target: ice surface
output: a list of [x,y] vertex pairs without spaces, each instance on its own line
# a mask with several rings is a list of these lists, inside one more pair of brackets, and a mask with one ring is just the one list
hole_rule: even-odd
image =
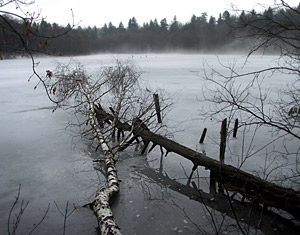
[[[96,221],[92,212],[80,206],[93,200],[96,192],[104,182],[104,178],[93,169],[92,159],[95,153],[84,144],[73,138],[65,129],[68,118],[67,114],[60,110],[52,113],[53,106],[47,98],[41,86],[34,90],[37,80],[27,81],[31,74],[31,61],[27,59],[0,60],[0,103],[1,107],[0,118],[0,161],[0,234],[6,234],[8,212],[17,194],[18,185],[22,184],[21,198],[29,202],[20,225],[20,234],[27,231],[39,221],[50,202],[50,211],[45,221],[39,228],[36,234],[56,234],[62,231],[63,219],[53,204],[53,200],[64,210],[67,201],[80,207],[68,220],[67,231],[74,234],[95,234]],[[143,82],[149,87],[165,89],[173,98],[175,102],[172,110],[168,115],[169,123],[174,133],[174,139],[183,144],[218,159],[218,142],[220,127],[214,120],[199,120],[199,110],[207,108],[210,104],[198,101],[203,98],[202,90],[203,84],[200,78],[203,74],[203,66],[208,65],[218,68],[221,73],[229,73],[220,64],[236,63],[238,67],[243,66],[244,72],[262,68],[276,64],[275,56],[254,56],[244,67],[245,57],[230,55],[223,56],[188,54],[168,54],[110,55],[79,56],[73,59],[81,63],[91,72],[95,71],[101,66],[111,64],[114,59],[131,60],[143,71]],[[137,170],[145,166],[160,169],[160,154],[158,149],[145,156],[136,156],[139,160],[129,158],[119,165],[122,182],[120,195],[114,208],[117,220],[125,234],[145,234],[190,234],[196,231],[179,208],[186,208],[187,212],[200,224],[207,227],[208,222],[198,220],[205,216],[199,203],[189,201],[183,196],[140,176]],[[187,179],[183,169],[189,174],[192,167],[191,163],[176,155],[172,154],[163,159],[163,169],[169,177],[185,184]],[[36,69],[43,75],[47,69],[53,70],[58,62],[68,63],[71,58],[37,58],[40,64]],[[281,75],[276,74],[270,78],[266,77],[263,89],[271,89],[271,96],[276,96],[276,89],[286,84]],[[264,164],[265,155],[261,154],[248,161],[244,168],[249,171],[256,170]],[[201,170],[198,182],[204,190],[208,190],[207,171]],[[239,155],[242,139],[232,140],[231,151]],[[198,142],[204,127],[208,127],[208,133],[204,144],[200,145]],[[268,133],[261,133],[254,144],[259,148]],[[239,163],[234,157],[230,157],[225,161],[235,165]],[[129,154],[136,154],[133,149]]]

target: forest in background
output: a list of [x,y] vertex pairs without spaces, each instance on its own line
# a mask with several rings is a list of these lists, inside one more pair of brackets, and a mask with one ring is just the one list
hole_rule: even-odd
[[[175,16],[169,24],[166,19],[159,20],[155,19],[140,25],[135,17],[130,18],[126,27],[121,21],[117,27],[111,23],[105,24],[102,28],[92,27],[83,28],[79,26],[71,30],[71,25],[61,26],[55,23],[49,23],[44,20],[38,22],[28,19],[25,23],[10,16],[5,16],[0,19],[1,28],[0,37],[0,46],[1,58],[19,56],[23,54],[23,46],[18,34],[10,28],[13,28],[22,33],[26,40],[26,44],[33,52],[37,53],[42,50],[43,54],[56,55],[64,55],[68,56],[92,54],[93,53],[138,53],[161,52],[175,51],[196,52],[201,52],[206,53],[211,52],[218,53],[235,52],[248,50],[249,40],[245,35],[250,35],[254,24],[268,28],[277,33],[278,24],[272,25],[272,19],[279,21],[284,25],[286,19],[290,19],[292,15],[295,21],[300,21],[298,14],[293,15],[294,13],[292,9],[278,9],[270,8],[259,14],[254,10],[248,12],[243,11],[238,14],[230,14],[227,10],[219,15],[218,19],[212,16],[208,17],[207,13],[203,13],[199,16],[193,15],[188,23],[180,23]],[[272,45],[268,50],[269,53],[276,51],[276,46]],[[295,10],[300,10],[300,5]],[[252,27],[247,27],[250,22]],[[12,27],[8,27],[7,21]],[[293,29],[289,32],[293,35]]]

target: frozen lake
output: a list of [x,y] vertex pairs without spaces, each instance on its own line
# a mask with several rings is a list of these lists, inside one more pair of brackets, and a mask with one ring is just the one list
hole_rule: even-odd
[[[10,209],[17,195],[19,185],[21,185],[20,199],[29,203],[22,217],[18,230],[20,234],[27,234],[43,216],[50,203],[50,209],[43,223],[35,230],[34,234],[62,234],[64,219],[56,207],[55,202],[62,212],[68,203],[70,212],[75,204],[76,210],[67,220],[66,232],[74,234],[96,234],[97,221],[92,211],[81,206],[94,200],[95,194],[106,181],[92,161],[98,154],[65,129],[69,117],[62,109],[52,113],[53,106],[46,96],[41,86],[37,90],[33,89],[37,81],[33,78],[31,82],[26,82],[31,74],[31,61],[27,59],[0,60],[0,103],[1,107],[0,120],[0,234],[7,234],[7,220]],[[214,230],[208,219],[209,215],[202,205],[176,190],[170,190],[170,184],[174,179],[183,185],[187,183],[187,175],[191,173],[192,163],[173,153],[163,159],[163,165],[160,164],[160,153],[158,149],[142,157],[133,147],[119,155],[118,169],[121,181],[121,193],[114,202],[113,208],[117,223],[125,234],[195,234],[200,233],[194,222],[211,234]],[[219,138],[220,124],[216,124],[216,119],[200,120],[199,110],[209,107],[208,102],[199,102],[203,97],[202,91],[203,83],[200,78],[203,74],[203,65],[206,63],[213,66],[223,73],[228,73],[220,62],[227,64],[235,61],[238,67],[244,65],[245,57],[230,55],[225,56],[186,54],[141,54],[137,55],[96,55],[73,58],[84,65],[88,71],[93,71],[99,67],[110,63],[115,59],[134,61],[143,72],[143,81],[151,87],[164,89],[173,97],[174,105],[168,116],[169,125],[176,141],[200,152],[205,152],[208,156],[218,159],[219,148],[216,144]],[[254,56],[244,67],[244,72],[276,65],[276,56]],[[40,63],[37,69],[43,76],[47,69],[54,70],[57,61],[67,63],[71,58],[37,58]],[[281,75],[275,75],[271,78],[266,78],[262,88],[267,89],[275,96],[277,89],[285,85]],[[249,159],[243,169],[250,171],[258,170],[264,162],[264,153]],[[203,169],[198,171],[196,182],[201,189],[208,193],[209,172]],[[224,232],[235,234],[234,219],[226,217]],[[242,139],[238,138],[230,143],[233,156],[239,152]],[[208,128],[207,140],[201,146],[198,142],[204,126]],[[268,133],[262,133],[254,144],[258,149]],[[229,164],[237,165],[239,161],[231,157],[224,161]],[[161,169],[162,176],[155,175],[156,169]],[[222,217],[222,211],[216,211],[216,218]],[[170,181],[167,185],[160,181]]]

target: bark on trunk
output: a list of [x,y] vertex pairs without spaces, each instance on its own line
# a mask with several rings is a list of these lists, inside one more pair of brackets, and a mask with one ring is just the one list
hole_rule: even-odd
[[[282,187],[272,183],[268,182],[232,166],[224,164],[205,155],[188,148],[165,137],[139,127],[135,127],[133,133],[134,135],[140,137],[145,141],[149,141],[164,148],[169,152],[174,152],[191,161],[196,165],[202,166],[212,171],[221,186],[230,191],[234,191],[240,193],[245,197],[257,203],[263,203],[264,205],[278,208],[288,212],[298,219],[300,219],[300,193],[292,189]],[[117,122],[115,125],[125,131],[130,131],[132,126],[127,123]],[[113,116],[107,113],[103,110],[96,110],[97,115],[101,116],[106,115],[108,119],[112,120]]]
[[119,191],[119,185],[114,163],[113,156],[106,156],[105,163],[107,167],[107,171],[108,187],[106,188],[101,189],[97,194],[95,204],[97,217],[99,222],[99,226],[101,231],[101,234],[105,234],[109,235],[114,234],[121,234],[120,229],[116,224],[114,220],[112,211],[109,203],[111,198],[115,196]]
[[89,93],[85,91],[80,81],[78,82],[80,90],[85,96],[88,102],[89,106],[88,114],[89,116],[89,120],[90,124],[95,131],[101,147],[105,156],[105,162],[107,169],[107,176],[108,186],[102,189],[97,193],[96,198],[95,205],[96,209],[96,213],[100,229],[102,235],[121,234],[120,229],[116,224],[114,220],[113,214],[110,205],[110,199],[114,196],[119,192],[119,183],[115,166],[114,161],[114,156],[111,150],[106,142],[104,137],[99,126],[97,123],[94,100],[91,97]]

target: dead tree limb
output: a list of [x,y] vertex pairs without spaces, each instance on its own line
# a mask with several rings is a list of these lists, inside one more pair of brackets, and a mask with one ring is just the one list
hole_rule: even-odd
[[[231,191],[235,191],[241,194],[250,200],[262,203],[266,206],[275,207],[288,212],[296,218],[300,220],[300,193],[290,188],[285,188],[270,182],[264,180],[251,174],[229,165],[223,164],[216,160],[201,153],[197,152],[178,143],[163,136],[154,133],[150,131],[137,126],[133,130],[133,134],[151,142],[164,148],[169,152],[173,152],[191,161],[196,165],[202,166],[212,171],[215,176],[217,181],[225,188]],[[132,127],[128,123],[116,122],[117,127],[127,131],[132,130]],[[106,114],[108,119],[112,120],[113,116],[107,113]],[[101,113],[102,116],[105,113]]]

